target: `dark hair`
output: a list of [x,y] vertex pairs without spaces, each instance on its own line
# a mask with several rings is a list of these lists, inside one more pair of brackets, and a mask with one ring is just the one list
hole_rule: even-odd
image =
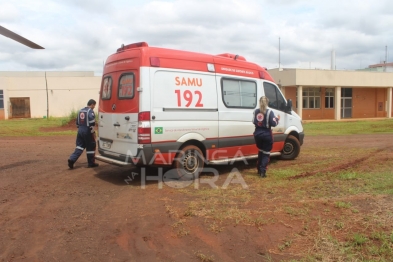
[[87,104],[89,106],[94,104],[95,105],[96,105],[96,101],[94,99],[90,99]]

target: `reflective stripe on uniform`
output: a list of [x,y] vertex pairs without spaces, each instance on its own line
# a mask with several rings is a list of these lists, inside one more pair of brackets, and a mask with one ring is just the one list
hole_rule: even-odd
[[95,154],[95,151],[86,151],[86,154]]
[[85,149],[83,148],[79,146],[78,146],[75,148],[83,151]]
[[266,154],[270,155],[270,152],[268,151],[258,150],[264,154]]
[[89,116],[89,112],[92,110],[89,108],[86,114],[86,119],[87,117],[86,122],[86,126],[89,126],[89,121],[88,120]]
[[270,114],[271,110],[269,109],[267,110],[266,119],[266,126],[269,130],[270,120]]

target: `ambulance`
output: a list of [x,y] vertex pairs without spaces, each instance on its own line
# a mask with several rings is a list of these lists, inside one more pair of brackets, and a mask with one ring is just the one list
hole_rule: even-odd
[[116,165],[161,166],[175,170],[179,176],[197,176],[206,165],[225,164],[257,158],[258,151],[253,136],[254,126],[252,122],[253,112],[259,106],[258,101],[261,96],[268,96],[269,106],[280,119],[279,125],[273,128],[274,143],[271,156],[278,156],[282,159],[295,159],[299,154],[304,137],[301,119],[292,109],[292,101],[285,99],[281,91],[265,68],[247,61],[244,57],[228,53],[213,55],[154,47],[150,47],[145,41],[121,46],[116,52],[107,58],[104,68],[100,92],[98,123],[98,154],[95,159]]

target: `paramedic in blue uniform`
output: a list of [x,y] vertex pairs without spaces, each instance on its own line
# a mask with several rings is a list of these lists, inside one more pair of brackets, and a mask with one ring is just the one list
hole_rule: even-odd
[[268,163],[270,159],[270,151],[272,150],[273,142],[273,136],[271,128],[277,126],[279,122],[280,116],[276,117],[271,109],[268,108],[269,101],[266,96],[262,96],[259,101],[259,108],[255,109],[253,116],[253,122],[255,126],[255,131],[253,133],[257,148],[259,149],[258,154],[258,164],[257,162],[258,173],[262,178],[266,177],[266,172]]
[[95,161],[96,139],[94,127],[96,123],[95,118],[94,109],[96,104],[96,100],[90,99],[87,104],[87,107],[81,109],[78,113],[77,120],[76,125],[77,123],[78,131],[76,141],[76,147],[74,153],[72,153],[68,160],[68,165],[71,170],[75,163],[81,155],[85,148],[89,168],[93,167],[97,167],[99,165]]

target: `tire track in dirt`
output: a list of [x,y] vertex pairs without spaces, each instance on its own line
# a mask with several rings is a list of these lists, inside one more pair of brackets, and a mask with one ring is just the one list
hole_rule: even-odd
[[[340,171],[349,169],[358,165],[361,164],[367,160],[371,158],[376,158],[377,155],[387,151],[392,150],[391,149],[392,148],[389,146],[375,150],[373,154],[369,154],[368,156],[358,158],[353,160],[349,162],[339,164],[326,169],[327,168],[323,168],[313,171],[309,171],[287,178],[290,180],[300,179],[301,178],[313,176],[317,174],[325,174],[338,172]],[[380,161],[389,161],[389,157],[382,157],[381,156]]]

